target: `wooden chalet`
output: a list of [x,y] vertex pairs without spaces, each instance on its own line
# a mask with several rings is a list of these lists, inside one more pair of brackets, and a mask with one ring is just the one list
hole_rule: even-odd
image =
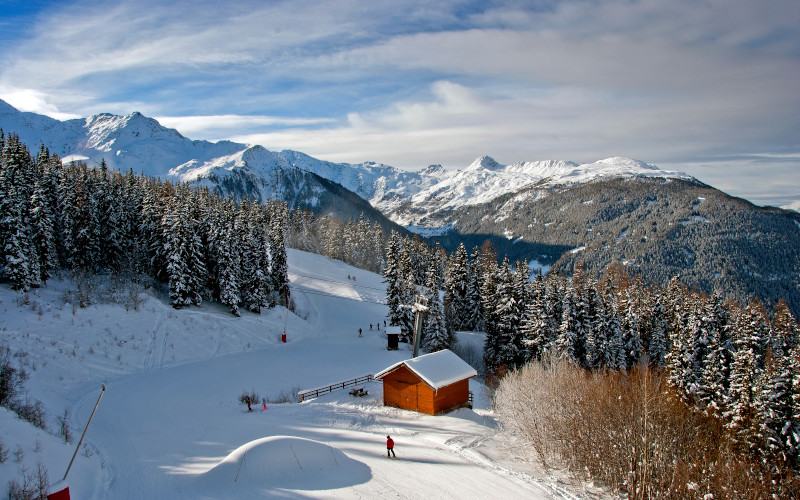
[[477,371],[450,350],[442,350],[397,363],[376,374],[374,378],[383,382],[384,405],[435,415],[443,413],[469,404],[469,379],[478,375]]

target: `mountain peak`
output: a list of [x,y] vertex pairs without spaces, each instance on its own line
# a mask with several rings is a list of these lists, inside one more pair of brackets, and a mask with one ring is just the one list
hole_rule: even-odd
[[420,170],[419,173],[422,175],[436,175],[445,172],[444,167],[440,164],[433,164]]
[[491,170],[501,166],[498,162],[491,157],[485,155],[480,157],[473,161],[467,169],[468,170],[483,169],[487,169]]

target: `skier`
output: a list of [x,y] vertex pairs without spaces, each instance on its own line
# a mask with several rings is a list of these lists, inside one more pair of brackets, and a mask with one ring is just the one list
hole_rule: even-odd
[[359,337],[362,337],[362,330],[363,329],[359,328]]
[[378,323],[377,326],[377,330],[380,330],[380,323]]
[[252,411],[251,404],[251,400],[249,396],[246,396],[245,401],[246,402],[248,407],[248,411]]
[[373,324],[370,323],[369,328],[371,332],[373,328]]
[[387,457],[391,458],[393,455],[395,459],[396,457],[395,453],[393,449],[394,445],[394,442],[388,434],[387,436]]
[[266,411],[267,410],[266,399],[262,399],[262,411]]

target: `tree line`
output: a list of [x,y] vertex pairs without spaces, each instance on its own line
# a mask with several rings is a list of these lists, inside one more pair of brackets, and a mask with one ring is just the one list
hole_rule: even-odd
[[43,285],[61,268],[76,273],[122,273],[134,279],[144,274],[168,286],[170,301],[175,308],[199,304],[204,300],[218,300],[238,315],[240,306],[257,313],[263,307],[288,302],[289,294],[284,235],[288,225],[288,208],[282,202],[272,201],[262,204],[220,198],[205,188],[172,183],[134,174],[109,171],[103,162],[95,169],[82,162],[65,164],[42,145],[34,158],[16,135],[0,132],[0,280],[10,282],[13,289],[23,291]]
[[[641,276],[629,277],[621,263],[612,263],[598,279],[593,278],[578,265],[571,279],[555,273],[533,276],[524,261],[511,265],[506,257],[500,264],[490,244],[468,253],[462,243],[450,257],[430,248],[415,256],[413,241],[391,235],[384,269],[391,323],[401,326],[407,338],[412,334],[413,314],[408,306],[424,295],[431,306],[422,341],[429,351],[453,347],[457,330],[478,330],[486,332],[483,356],[487,380],[553,356],[587,372],[627,373],[642,363],[664,372],[671,386],[689,407],[722,423],[742,451],[797,469],[800,446],[800,329],[786,302],[779,301],[771,312],[756,298],[746,305],[691,290],[674,279],[663,287],[647,285]],[[443,289],[442,303],[433,290]],[[438,285],[432,276],[444,276]]]

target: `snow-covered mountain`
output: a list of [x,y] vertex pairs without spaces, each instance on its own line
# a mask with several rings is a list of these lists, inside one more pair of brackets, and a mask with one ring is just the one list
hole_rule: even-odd
[[[385,227],[396,226],[359,196],[294,163],[310,164],[315,162],[320,165],[319,171],[333,176],[337,172],[334,163],[325,171],[325,163],[295,152],[274,153],[259,145],[252,146],[226,141],[215,142],[190,140],[173,129],[163,127],[156,120],[135,112],[125,116],[101,114],[82,119],[60,121],[46,116],[18,111],[0,99],[0,129],[18,135],[34,154],[42,144],[66,161],[85,161],[91,165],[105,161],[110,168],[122,171],[132,170],[137,173],[169,180],[206,185],[221,193],[241,197],[246,196],[260,200],[279,198],[296,207],[307,208],[322,213],[333,213],[345,219],[356,218],[361,213]],[[358,178],[344,164],[338,169],[352,176],[348,184],[354,185]],[[398,172],[393,178],[402,179]],[[368,172],[371,165],[365,165]]]
[[477,159],[465,169],[449,172],[441,177],[437,183],[412,195],[410,208],[394,209],[379,202],[375,205],[401,225],[442,225],[452,223],[448,215],[451,211],[467,206],[487,203],[504,195],[535,186],[541,188],[539,196],[547,195],[547,189],[559,186],[570,186],[602,179],[621,177],[655,177],[691,179],[687,174],[662,170],[652,165],[628,158],[616,157],[580,165],[573,162],[551,160],[514,163],[510,165],[501,165],[490,157],[484,156]]
[[691,178],[686,174],[661,170],[654,166],[626,158],[611,158],[581,165],[567,161],[535,161],[501,165],[488,156],[480,157],[464,169],[448,171],[436,164],[417,171],[406,171],[373,162],[354,164],[323,161],[297,151],[272,152],[263,147],[229,142],[193,141],[137,112],[124,116],[101,114],[82,119],[60,121],[41,115],[21,112],[0,100],[0,128],[17,134],[34,151],[40,143],[67,160],[84,160],[92,164],[104,160],[111,168],[141,172],[147,175],[178,181],[208,184],[223,192],[237,186],[235,195],[250,194],[262,198],[280,197],[288,201],[297,200],[297,192],[286,192],[293,188],[281,179],[288,174],[303,177],[296,170],[314,174],[340,185],[356,194],[396,222],[405,225],[446,225],[449,221],[447,214],[462,207],[484,203],[506,194],[537,184],[544,188],[582,183],[602,178],[640,176],[678,178]]

